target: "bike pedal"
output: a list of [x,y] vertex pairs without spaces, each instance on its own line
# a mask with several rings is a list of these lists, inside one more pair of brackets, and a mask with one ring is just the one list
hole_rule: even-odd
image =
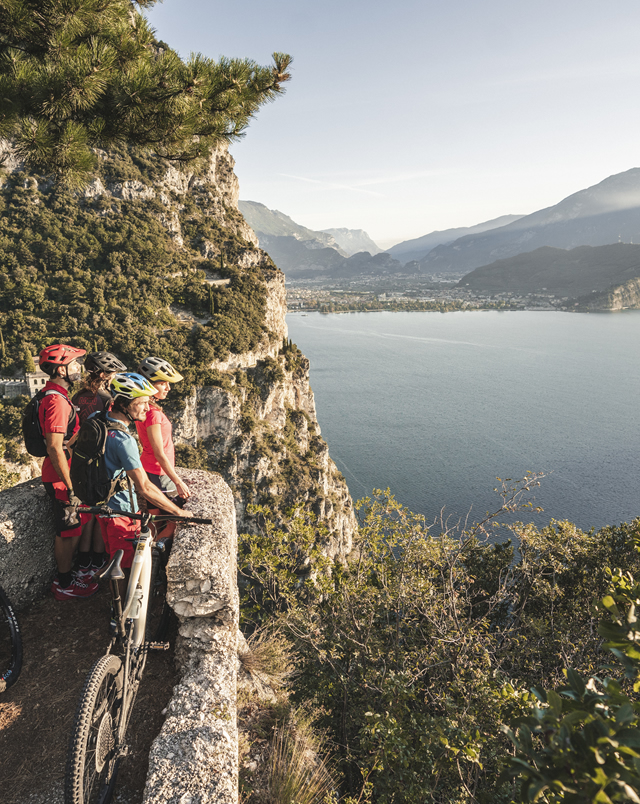
[[171,644],[167,641],[165,642],[147,642],[147,649],[149,650],[164,651],[169,650]]

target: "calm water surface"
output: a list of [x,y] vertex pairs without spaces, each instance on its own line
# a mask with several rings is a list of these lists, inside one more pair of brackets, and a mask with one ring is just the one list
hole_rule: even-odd
[[490,311],[446,314],[428,313],[292,314],[287,317],[290,336],[311,361],[311,384],[315,394],[319,422],[333,459],[344,474],[354,500],[388,485],[397,498],[415,511],[434,518],[443,506],[449,514],[480,516],[495,505],[496,477],[521,477],[527,470],[548,472],[535,496],[535,504],[544,507],[544,515],[521,515],[542,525],[552,519],[570,519],[584,529],[631,520],[640,514],[640,423],[637,412],[640,395],[640,310],[614,314],[586,314]]

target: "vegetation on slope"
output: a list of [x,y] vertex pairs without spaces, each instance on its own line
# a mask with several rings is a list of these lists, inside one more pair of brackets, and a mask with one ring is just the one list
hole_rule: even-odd
[[[640,656],[634,611],[640,592],[628,573],[640,574],[640,521],[585,534],[568,522],[553,522],[541,531],[528,524],[511,526],[518,543],[488,541],[489,521],[460,533],[426,525],[423,518],[411,514],[385,492],[359,503],[362,523],[357,551],[346,564],[330,566],[315,542],[312,524],[296,513],[282,530],[267,521],[263,535],[241,537],[240,565],[247,580],[243,608],[246,628],[262,625],[287,636],[298,659],[293,700],[314,703],[318,725],[330,734],[346,801],[404,804],[497,804],[515,801],[572,802],[640,801],[640,706],[637,702]],[[519,494],[537,481],[530,477],[521,485],[506,484],[500,516],[518,505]],[[612,657],[603,650],[602,635],[612,643],[617,661],[598,678],[598,669]],[[602,612],[592,608],[601,598],[611,615],[597,632]]]
[[[104,195],[84,200],[60,190],[39,189],[35,181],[21,173],[10,174],[0,195],[0,372],[6,375],[22,370],[26,351],[36,353],[50,342],[63,341],[88,349],[111,349],[131,367],[146,354],[158,354],[179,365],[186,379],[185,392],[194,384],[216,384],[208,368],[213,360],[253,348],[265,334],[264,316],[266,292],[261,268],[239,269],[236,264],[241,255],[255,247],[208,215],[193,196],[176,206],[186,239],[185,248],[177,248],[159,219],[166,211],[161,201],[126,201]],[[151,178],[145,158],[122,149],[104,160],[101,170],[105,181]],[[223,253],[223,260],[205,260],[200,253],[204,240]],[[200,320],[178,320],[170,306],[181,305]],[[227,285],[206,282],[210,276],[229,278]]]
[[574,298],[620,286],[640,276],[640,246],[626,243],[616,243],[603,246],[582,246],[568,250],[546,246],[477,268],[460,280],[459,287],[487,293],[510,292],[524,295],[544,292],[558,296]]

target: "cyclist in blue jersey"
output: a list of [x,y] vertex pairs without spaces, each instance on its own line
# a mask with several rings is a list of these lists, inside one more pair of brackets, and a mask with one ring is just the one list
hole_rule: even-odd
[[[109,429],[105,450],[105,464],[111,480],[126,474],[127,480],[108,502],[110,509],[128,512],[138,512],[137,494],[146,498],[153,506],[182,517],[192,515],[172,503],[148,478],[142,466],[136,440],[129,431]],[[144,421],[149,408],[149,398],[157,393],[157,389],[140,374],[131,372],[116,375],[111,381],[110,388],[113,404],[106,417],[127,427],[137,421]],[[131,566],[134,553],[132,542],[139,530],[139,524],[123,516],[100,520],[105,546],[112,557],[119,548],[125,551],[121,565],[125,569]]]

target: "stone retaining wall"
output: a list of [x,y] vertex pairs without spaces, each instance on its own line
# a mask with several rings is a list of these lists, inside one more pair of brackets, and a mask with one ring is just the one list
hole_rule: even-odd
[[164,724],[150,751],[149,772],[143,802],[149,804],[238,804],[238,744],[236,708],[237,659],[239,606],[236,579],[237,544],[234,501],[230,489],[220,476],[200,471],[179,470],[193,493],[187,507],[197,517],[214,517],[214,526],[188,526],[177,532],[167,570],[169,583],[168,599],[180,622],[176,653],[182,679],[175,689]]
[[[181,677],[168,707],[166,720],[151,749],[143,804],[238,804],[238,746],[236,718],[236,686],[239,608],[236,580],[237,539],[233,498],[229,488],[219,475],[182,469],[178,472],[193,492],[186,507],[196,516],[213,519],[215,524],[182,527],[177,530],[167,571],[169,580],[168,599],[179,617],[179,633],[175,651]],[[53,556],[54,532],[49,503],[40,480],[36,478],[0,493],[0,583],[18,610],[47,594],[55,570]]]

